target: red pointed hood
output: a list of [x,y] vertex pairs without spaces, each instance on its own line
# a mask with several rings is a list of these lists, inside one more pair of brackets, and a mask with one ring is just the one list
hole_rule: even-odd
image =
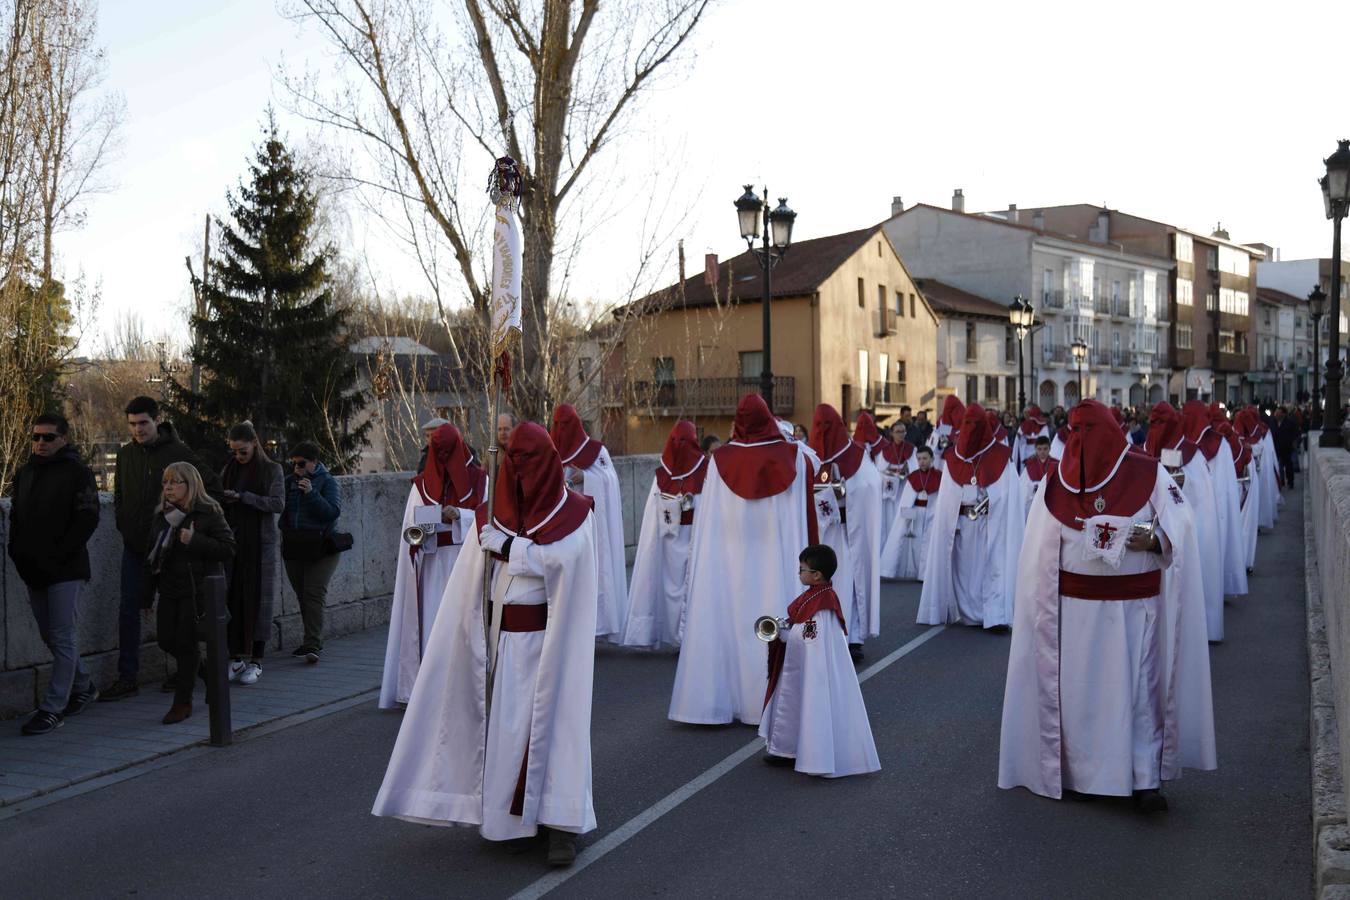
[[1065,485],[1076,491],[1093,490],[1110,478],[1128,447],[1128,443],[1109,407],[1093,399],[1080,401],[1069,413],[1070,437],[1066,445],[1058,470]]
[[784,440],[783,435],[775,418],[770,412],[761,394],[747,394],[739,403],[734,421],[731,440],[742,443],[759,443]]
[[964,408],[964,415],[959,427],[959,432],[955,445],[956,451],[962,458],[971,459],[992,444],[995,439],[995,425],[997,418],[991,411],[987,412],[978,404],[973,403]]
[[555,409],[549,434],[564,465],[568,465],[581,469],[587,469],[593,464],[603,446],[600,442],[589,437],[576,409],[571,404],[562,404]]
[[938,421],[938,425],[947,425],[954,429],[959,428],[963,420],[965,412],[965,407],[961,400],[953,393],[945,399],[942,411]]
[[[522,535],[540,544],[553,543],[571,534],[584,520],[593,507],[592,500],[565,488],[562,462],[547,432],[534,422],[523,422],[513,429],[494,487],[494,524],[510,535]],[[480,528],[486,517],[486,503],[477,509]]]
[[449,423],[438,427],[432,436],[428,453],[422,471],[413,479],[427,502],[473,509],[481,502],[484,485],[484,471],[471,462],[467,446],[457,428]]
[[857,418],[853,438],[865,446],[870,447],[881,439],[881,435],[870,412],[862,411]]
[[696,428],[692,422],[681,420],[671,430],[661,457],[661,465],[657,468],[656,475],[659,491],[671,494],[697,494],[701,492],[707,470],[706,458],[699,445]]
[[1211,424],[1209,407],[1201,400],[1192,400],[1186,402],[1182,408],[1181,414],[1186,438],[1191,441],[1198,443]]
[[1162,450],[1176,448],[1185,438],[1185,430],[1181,414],[1167,402],[1159,402],[1150,409],[1148,434],[1145,444],[1145,448],[1148,454],[1160,460]]
[[864,454],[862,446],[851,439],[846,426],[837,410],[829,404],[819,404],[815,411],[808,444],[820,459],[823,468],[833,464],[838,465],[841,478],[847,478],[856,473]]
[[963,485],[973,481],[981,486],[988,487],[1004,475],[1012,451],[1007,445],[997,441],[985,410],[978,403],[967,406],[954,444],[948,447],[944,457],[944,465],[948,474],[955,483]]
[[790,488],[797,474],[798,445],[785,439],[762,397],[756,393],[744,396],[738,407],[730,441],[715,451],[714,458],[719,476],[732,492],[746,500],[761,499],[777,495]]
[[1020,425],[1020,432],[1029,437],[1035,437],[1046,426],[1047,421],[1041,409],[1034,404],[1026,408],[1023,419]]

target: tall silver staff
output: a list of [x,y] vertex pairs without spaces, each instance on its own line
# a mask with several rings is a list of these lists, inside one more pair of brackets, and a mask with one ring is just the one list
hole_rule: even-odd
[[[511,376],[509,350],[512,342],[520,337],[522,326],[521,280],[522,246],[517,209],[523,186],[523,180],[516,161],[507,155],[496,160],[489,179],[488,192],[494,207],[494,230],[492,280],[490,285],[489,308],[492,361],[491,370],[492,413],[489,423],[487,521],[493,523],[500,448],[496,445],[496,425],[500,412],[503,388],[509,390]],[[496,652],[495,636],[500,628],[501,610],[492,603],[492,567],[489,559],[485,559],[482,592],[482,607],[486,655],[485,732],[492,699]]]

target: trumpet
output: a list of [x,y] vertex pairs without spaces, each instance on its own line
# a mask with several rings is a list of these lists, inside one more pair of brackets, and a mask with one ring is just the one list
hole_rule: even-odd
[[402,538],[410,547],[420,547],[426,543],[432,533],[425,527],[421,525],[410,525],[402,532]]
[[756,618],[754,625],[755,635],[761,642],[770,643],[779,638],[780,633],[790,629],[791,625],[786,618],[777,618],[767,615]]
[[967,508],[965,516],[972,521],[976,521],[979,517],[988,513],[990,505],[990,497],[986,494],[974,505]]

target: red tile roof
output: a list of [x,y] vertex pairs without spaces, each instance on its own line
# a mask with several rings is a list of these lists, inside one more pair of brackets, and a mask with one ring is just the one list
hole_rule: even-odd
[[933,309],[940,317],[953,316],[969,316],[990,317],[1004,320],[1008,319],[1009,308],[994,301],[931,278],[915,279],[915,285],[923,294]]
[[1304,299],[1269,287],[1258,287],[1257,292],[1258,299],[1272,304],[1290,306],[1304,306],[1308,302]]

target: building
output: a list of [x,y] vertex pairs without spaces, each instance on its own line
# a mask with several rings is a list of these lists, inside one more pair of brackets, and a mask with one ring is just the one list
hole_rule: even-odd
[[[816,405],[828,401],[849,418],[865,407],[885,422],[897,415],[902,405],[933,408],[936,401],[936,349],[938,321],[880,225],[865,229],[794,243],[772,272],[772,368],[775,376],[774,411],[778,416],[809,427]],[[762,364],[762,271],[748,251],[722,263],[711,257],[706,271],[637,301],[637,309],[616,312],[637,317],[623,336],[624,379],[607,384],[606,409],[607,428],[614,427],[621,407],[626,432],[621,445],[630,453],[659,452],[675,420],[689,417],[702,432],[728,439],[736,406],[744,394],[758,391]]]
[[1021,215],[1052,231],[1076,239],[1117,247],[1125,252],[1148,257],[1167,268],[1168,352],[1170,361],[1167,393],[1173,401],[1209,397],[1232,404],[1251,398],[1254,387],[1247,379],[1253,330],[1251,308],[1256,286],[1256,265],[1265,255],[1253,246],[1234,243],[1220,226],[1208,235],[1088,203],[1023,210]]
[[[1271,402],[1282,404],[1295,402],[1304,391],[1311,393],[1311,345],[1306,339],[1308,334],[1303,324],[1305,301],[1284,292],[1269,288],[1257,287],[1254,321],[1254,339],[1251,343],[1251,360],[1247,380],[1253,386],[1254,400],[1265,403]],[[1301,331],[1305,340],[1298,340]]]
[[[1017,351],[1015,331],[1009,323],[1008,308],[994,301],[934,279],[915,279],[916,285],[938,317],[936,375],[939,393],[954,393],[966,404],[977,402],[988,408],[1018,412]],[[1035,395],[1027,383],[1022,387],[1030,403]]]
[[883,226],[916,278],[936,280],[1004,307],[1019,295],[1032,300],[1039,325],[1027,340],[1028,382],[1036,387],[1026,398],[1046,409],[1077,402],[1080,378],[1069,348],[1079,339],[1089,347],[1081,378],[1087,395],[1112,404],[1139,404],[1161,400],[1168,374],[1164,339],[1168,323],[1167,291],[1169,264],[1147,255],[1134,253],[1105,242],[1057,234],[1038,219],[1019,214],[1015,207],[997,215],[965,213],[962,191],[956,191],[951,209],[922,204],[904,210],[893,204],[893,215]]
[[[1313,322],[1308,311],[1307,296],[1315,284],[1328,296],[1327,308],[1320,323],[1316,346],[1324,362],[1328,357],[1332,261],[1327,258],[1313,259],[1261,261],[1257,267],[1257,281],[1260,292],[1281,295],[1294,310],[1295,362],[1298,377],[1296,397],[1307,394],[1310,398],[1313,388],[1314,345]],[[1340,341],[1343,358],[1350,353],[1350,261],[1342,261],[1341,286]],[[1342,397],[1350,384],[1343,380]],[[1343,373],[1350,380],[1350,369],[1343,369]]]

